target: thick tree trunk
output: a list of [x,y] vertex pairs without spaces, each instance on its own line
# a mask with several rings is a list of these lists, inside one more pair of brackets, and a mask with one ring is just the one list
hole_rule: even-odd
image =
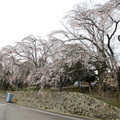
[[61,76],[60,75],[60,80],[59,87],[59,91],[62,92],[63,82],[62,81],[63,77]]
[[63,88],[62,84],[62,82],[59,87],[59,91],[62,92],[62,86]]
[[101,76],[99,71],[98,71],[99,83],[99,94],[101,91]]
[[119,87],[118,96],[119,102],[120,100],[120,84]]
[[92,94],[91,83],[89,83],[89,90],[90,94]]
[[103,80],[101,71],[98,71],[99,81],[99,92],[100,98],[102,95],[102,90]]
[[120,102],[120,66],[118,69],[117,75],[118,87],[118,98]]

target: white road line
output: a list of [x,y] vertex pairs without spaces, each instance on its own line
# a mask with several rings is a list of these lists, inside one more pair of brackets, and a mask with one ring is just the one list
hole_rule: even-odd
[[[73,120],[85,120],[81,118],[74,118],[74,115],[73,117],[69,116],[67,116],[60,114],[50,112],[39,110],[26,107],[18,105],[16,105],[16,106],[27,109],[38,112],[42,113],[46,113],[47,114],[56,116],[66,118]],[[11,104],[10,103],[10,105],[11,105]]]
[[57,114],[45,111],[38,110],[30,108],[28,108],[28,109],[42,113],[46,113],[47,114],[56,116],[66,118],[73,120],[83,120],[85,119],[81,119],[79,118],[80,119],[72,117],[59,114]]

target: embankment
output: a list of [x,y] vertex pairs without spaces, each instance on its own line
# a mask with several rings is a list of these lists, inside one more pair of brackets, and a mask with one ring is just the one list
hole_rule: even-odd
[[[38,93],[39,92],[35,92],[32,91],[28,92],[18,92],[17,95],[17,100],[18,98],[17,104],[34,108],[41,109],[45,109],[54,111],[59,112],[67,113],[68,114],[72,114],[89,117],[98,119],[107,120],[120,120],[120,111],[118,108],[114,107],[111,106],[105,103],[90,97],[86,95],[80,93],[70,92],[42,92],[42,91]],[[5,98],[7,94],[6,92],[1,92],[0,95],[1,96],[0,101],[5,101]],[[15,94],[15,92],[11,92],[14,94]],[[14,96],[15,98],[15,95]]]

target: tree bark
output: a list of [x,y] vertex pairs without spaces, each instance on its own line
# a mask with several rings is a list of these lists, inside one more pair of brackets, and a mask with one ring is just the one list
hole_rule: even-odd
[[61,76],[60,75],[60,80],[59,87],[59,91],[62,92],[63,82],[62,81],[63,77]]
[[103,79],[101,70],[98,70],[99,82],[99,92],[100,98],[102,95],[102,91]]
[[118,98],[120,102],[120,66],[118,69],[117,75],[118,87]]
[[90,94],[92,94],[91,83],[89,83],[89,90]]

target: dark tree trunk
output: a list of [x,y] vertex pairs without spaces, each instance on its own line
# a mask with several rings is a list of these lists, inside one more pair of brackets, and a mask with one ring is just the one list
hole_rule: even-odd
[[120,66],[118,69],[117,75],[118,87],[118,98],[120,102]]
[[61,76],[60,75],[60,80],[59,87],[59,91],[62,92],[63,83],[62,79],[64,78]]
[[102,97],[103,89],[103,71],[99,70],[98,69],[99,82],[99,96]]
[[91,83],[89,81],[89,90],[90,94],[92,94]]
[[59,91],[62,92],[62,86],[63,88],[62,84],[62,82],[59,87]]

